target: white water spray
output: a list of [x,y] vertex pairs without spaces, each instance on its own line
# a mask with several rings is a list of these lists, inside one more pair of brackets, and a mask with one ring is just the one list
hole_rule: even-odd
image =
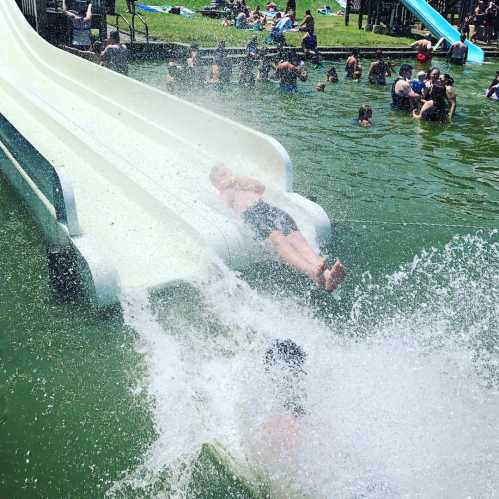
[[[499,244],[491,238],[469,236],[453,240],[444,249],[425,252],[407,266],[377,282],[366,278],[357,288],[350,318],[328,324],[314,317],[311,309],[298,301],[259,294],[231,273],[201,286],[199,297],[153,310],[146,295],[127,296],[123,304],[126,322],[140,334],[137,346],[146,355],[148,370],[147,389],[154,401],[154,420],[158,436],[138,469],[132,471],[112,489],[110,496],[127,487],[139,491],[150,490],[168,470],[168,486],[156,486],[157,497],[185,497],[189,476],[189,464],[203,442],[221,441],[238,459],[266,469],[276,497],[496,497],[499,486],[499,399],[497,380],[499,297]],[[264,456],[256,459],[253,437],[271,416],[275,406],[262,359],[265,350],[273,338],[293,338],[307,353],[307,415],[300,420],[298,432],[284,448],[290,452],[286,459],[270,460]]]

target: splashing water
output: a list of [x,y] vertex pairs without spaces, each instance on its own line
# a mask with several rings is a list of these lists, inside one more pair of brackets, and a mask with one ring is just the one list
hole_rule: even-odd
[[[127,472],[108,494],[116,497],[125,492],[162,497],[186,497],[192,461],[203,442],[220,441],[239,461],[248,463],[269,478],[274,497],[499,497],[499,394],[498,390],[499,246],[496,233],[455,238],[444,248],[424,252],[396,272],[376,282],[368,275],[363,276],[355,291],[348,317],[338,317],[328,322],[297,298],[278,298],[255,291],[231,272],[204,284],[188,298],[168,305],[152,302],[146,294],[127,296],[123,303],[125,319],[138,333],[137,347],[145,354],[148,372],[145,384],[153,402],[157,438],[138,469]],[[284,444],[277,447],[275,437],[261,432],[276,410],[275,394],[263,367],[263,354],[273,338],[291,338],[307,352],[305,389],[307,413],[290,433],[278,433]]]

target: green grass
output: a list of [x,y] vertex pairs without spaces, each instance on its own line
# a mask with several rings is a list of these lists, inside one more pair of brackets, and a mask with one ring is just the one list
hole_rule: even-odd
[[[244,46],[251,37],[255,35],[254,31],[240,30],[233,27],[222,27],[222,20],[213,20],[197,14],[191,18],[186,18],[174,15],[145,13],[138,10],[144,17],[148,23],[150,35],[162,41],[168,42],[199,43],[201,47],[213,47],[221,40],[225,40],[228,47]],[[318,41],[319,47],[338,47],[342,46],[353,47],[393,47],[408,46],[413,40],[408,38],[374,34],[357,28],[357,16],[350,16],[350,26],[345,27],[343,17],[328,17],[315,14],[317,10],[326,4],[331,5],[334,11],[337,6],[334,1],[317,0],[298,1],[297,10],[297,21],[302,18],[306,9],[310,9],[315,17]],[[181,5],[193,10],[199,9],[209,4],[209,0],[141,0],[142,3],[150,5]],[[286,39],[288,44],[296,46],[300,45],[303,33],[286,33]],[[117,11],[128,17],[125,0],[116,0],[116,7]],[[250,8],[259,4],[263,8],[266,1],[248,0],[247,3]],[[261,44],[268,33],[264,31],[256,34]],[[109,22],[114,24],[114,18],[110,15]],[[286,2],[279,2],[281,8]],[[139,22],[136,29],[141,30]]]

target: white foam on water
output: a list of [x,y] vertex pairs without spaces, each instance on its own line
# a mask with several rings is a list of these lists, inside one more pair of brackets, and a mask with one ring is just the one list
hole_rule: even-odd
[[[242,462],[247,462],[270,480],[275,497],[353,498],[366,497],[499,497],[499,396],[498,389],[499,247],[494,235],[457,237],[443,249],[424,252],[398,271],[376,281],[367,275],[360,280],[349,315],[327,322],[315,317],[312,308],[296,299],[271,296],[255,291],[229,271],[200,286],[199,302],[183,303],[182,313],[175,307],[153,311],[146,295],[127,296],[123,303],[126,322],[138,332],[137,346],[145,355],[148,371],[145,383],[154,403],[153,411],[157,437],[139,468],[128,472],[124,479],[116,483],[109,495],[116,495],[126,487],[140,491],[160,482],[165,470],[169,470],[169,485],[155,491],[156,497],[185,497],[189,474],[189,465],[202,443],[217,440]],[[276,407],[275,388],[264,369],[262,357],[274,338],[291,338],[307,352],[305,389],[307,414],[289,429],[289,419],[275,419]]]

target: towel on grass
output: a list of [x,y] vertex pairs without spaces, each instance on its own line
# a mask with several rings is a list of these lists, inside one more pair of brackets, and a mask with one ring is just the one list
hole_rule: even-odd
[[[144,12],[161,14],[162,13],[170,13],[171,5],[166,5],[158,6],[148,5],[137,3],[137,7]],[[191,10],[184,7],[180,6],[180,15],[189,17],[193,15],[194,11]]]

